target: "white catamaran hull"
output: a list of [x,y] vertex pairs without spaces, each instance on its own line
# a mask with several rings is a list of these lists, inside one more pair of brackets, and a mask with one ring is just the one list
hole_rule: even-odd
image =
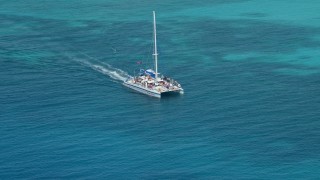
[[147,89],[137,85],[125,82],[124,81],[123,85],[134,90],[147,95],[159,98],[161,98],[161,93],[156,91]]
[[159,98],[161,98],[161,95],[169,94],[173,94],[177,93],[184,94],[183,89],[167,91],[163,92],[159,92],[151,89],[142,87],[138,85],[126,82],[124,82],[123,85],[134,90],[147,95]]

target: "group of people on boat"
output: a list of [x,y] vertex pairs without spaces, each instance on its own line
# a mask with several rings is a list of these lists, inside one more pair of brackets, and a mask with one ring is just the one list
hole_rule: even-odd
[[159,91],[166,90],[174,90],[178,89],[180,85],[175,81],[166,77],[163,77],[155,79],[153,75],[152,77],[152,74],[144,73],[138,76],[134,77],[132,81],[135,84],[137,84],[145,88],[154,89]]

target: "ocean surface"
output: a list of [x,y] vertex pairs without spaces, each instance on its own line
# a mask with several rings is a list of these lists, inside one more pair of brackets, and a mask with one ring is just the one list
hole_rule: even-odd
[[[22,0],[0,0],[0,179],[320,179],[320,0],[293,1],[289,0],[174,0],[149,1],[109,0]],[[123,86],[122,82],[140,67],[148,67],[152,62],[152,10],[157,11],[157,26],[159,53],[159,72],[178,80],[185,90],[185,95],[169,96],[158,99],[134,92]],[[139,66],[136,61],[143,61]]]

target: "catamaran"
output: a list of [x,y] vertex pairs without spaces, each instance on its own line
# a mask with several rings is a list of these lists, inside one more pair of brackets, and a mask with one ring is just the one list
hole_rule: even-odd
[[147,69],[147,70],[140,69],[140,72],[138,76],[131,77],[126,80],[123,84],[123,85],[141,93],[149,95],[154,97],[161,98],[161,95],[165,94],[174,93],[178,93],[183,94],[184,90],[183,89],[179,83],[173,79],[165,76],[158,73],[158,60],[157,45],[156,26],[156,22],[155,11],[153,11],[153,54],[152,54],[154,58],[154,69],[156,70],[151,69]]

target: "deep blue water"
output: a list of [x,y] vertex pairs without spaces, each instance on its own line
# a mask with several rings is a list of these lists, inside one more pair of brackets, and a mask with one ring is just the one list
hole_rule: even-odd
[[[45,1],[0,1],[0,179],[36,179],[40,178],[97,179],[299,179],[316,179],[320,178],[320,31],[320,2],[315,0],[300,1],[278,0],[179,1],[172,2],[165,0],[160,2],[95,0]],[[180,96],[167,96],[159,99],[132,92],[120,83],[138,67],[135,61],[142,60],[144,66],[151,62],[152,10],[157,11],[160,72],[179,80],[185,90],[185,94]]]

